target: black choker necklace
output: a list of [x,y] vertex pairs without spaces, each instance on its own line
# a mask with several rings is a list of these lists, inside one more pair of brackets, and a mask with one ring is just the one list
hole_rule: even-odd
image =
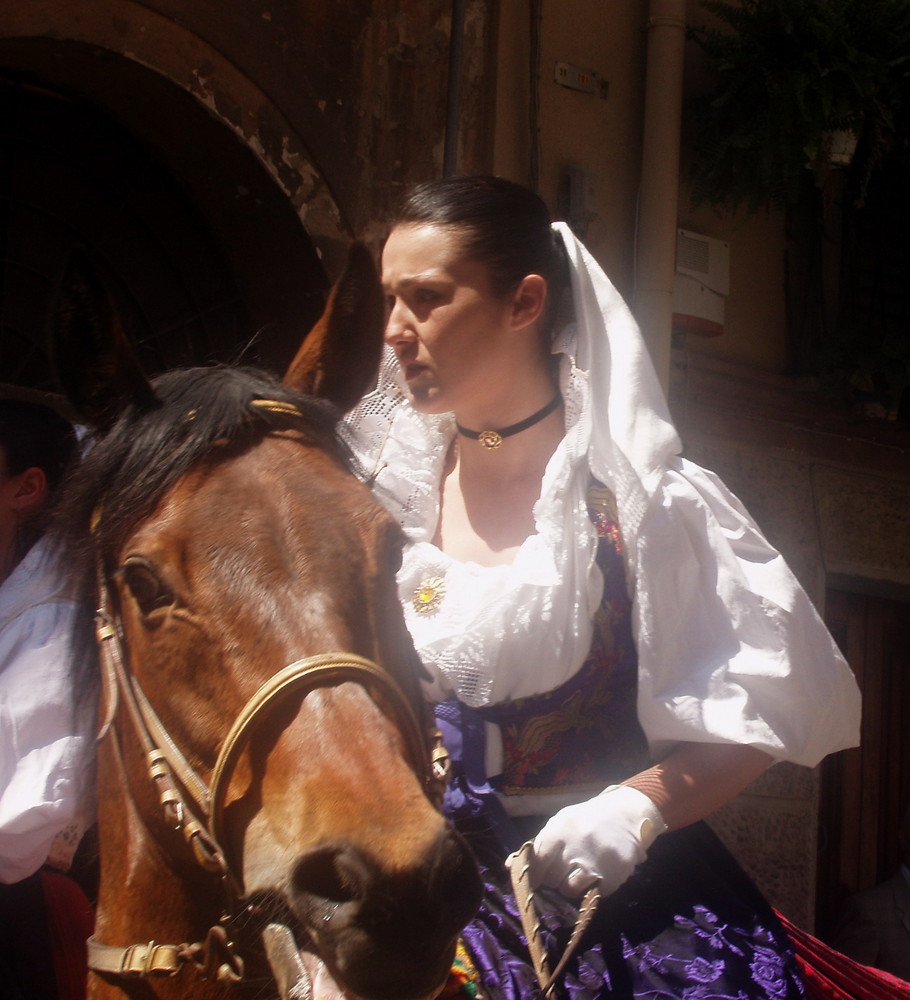
[[456,428],[461,435],[477,441],[486,449],[493,450],[500,447],[504,438],[511,436],[531,427],[545,418],[559,406],[562,401],[561,393],[557,392],[553,399],[542,408],[526,419],[498,430],[491,430],[475,431],[466,428],[456,422]]

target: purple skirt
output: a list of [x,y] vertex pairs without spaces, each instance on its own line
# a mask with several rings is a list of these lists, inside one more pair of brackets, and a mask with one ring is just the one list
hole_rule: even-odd
[[[582,1000],[805,1000],[806,994],[789,938],[766,900],[706,824],[701,823],[658,837],[646,860],[617,892],[603,901],[556,989],[559,996]],[[504,860],[520,839],[481,769],[482,722],[463,706],[447,702],[436,711],[455,765],[444,811],[470,843],[480,866],[486,890],[481,907],[462,935],[490,1000],[530,1000],[539,994]],[[578,910],[556,891],[537,893],[552,967],[556,963],[575,924]]]
[[[707,826],[700,823],[658,839],[646,860],[624,886],[603,902],[561,980],[560,993],[575,1000],[623,1000],[630,998],[702,1000],[804,1000],[806,995],[788,937],[765,900]],[[486,895],[477,916],[462,933],[490,1000],[525,1000],[539,995],[505,867],[481,865]],[[536,896],[547,930],[551,967],[562,952],[577,916],[577,910],[556,892]]]

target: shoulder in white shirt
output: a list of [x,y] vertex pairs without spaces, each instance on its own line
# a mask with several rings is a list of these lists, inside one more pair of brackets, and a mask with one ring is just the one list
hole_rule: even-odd
[[61,571],[49,540],[44,538],[33,547],[0,588],[0,882],[11,883],[27,877],[47,861],[58,835],[66,831],[65,840],[71,845],[69,859],[54,848],[52,860],[59,866],[66,866],[79,838],[71,833],[79,814],[92,739],[78,728],[70,676],[71,638],[77,607],[67,575]]

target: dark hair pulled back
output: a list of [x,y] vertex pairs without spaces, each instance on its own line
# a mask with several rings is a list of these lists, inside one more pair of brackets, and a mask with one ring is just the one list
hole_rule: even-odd
[[0,444],[5,452],[7,471],[12,475],[17,475],[31,467],[43,469],[50,490],[55,490],[75,455],[77,445],[75,432],[71,424],[54,410],[42,404],[19,399],[1,398],[0,403]]
[[539,274],[547,280],[552,302],[569,282],[562,240],[552,231],[549,211],[540,197],[527,188],[502,178],[491,176],[467,176],[446,178],[421,184],[411,190],[394,221],[395,225],[432,225],[452,228],[460,232],[465,256],[484,264],[488,270],[494,292],[498,295],[508,294],[529,274]]
[[[8,475],[15,476],[33,467],[39,468],[45,473],[49,497],[53,497],[67,470],[77,459],[77,440],[73,426],[54,410],[42,404],[20,399],[0,398],[0,443]],[[43,534],[48,524],[50,507],[46,505],[18,525],[14,540],[13,565],[17,565]]]

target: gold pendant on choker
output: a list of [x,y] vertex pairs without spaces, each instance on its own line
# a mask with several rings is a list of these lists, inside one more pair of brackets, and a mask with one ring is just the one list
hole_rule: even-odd
[[416,612],[420,614],[431,614],[436,612],[445,596],[446,590],[445,580],[441,577],[429,577],[422,581],[413,594],[412,604]]
[[529,428],[540,422],[557,408],[562,402],[561,392],[557,391],[554,397],[542,408],[526,419],[497,430],[490,429],[479,431],[469,429],[456,422],[456,430],[463,436],[476,441],[484,448],[488,450],[498,449],[502,444],[504,439]]
[[486,430],[479,433],[477,439],[484,448],[491,450],[499,448],[502,444],[503,439],[501,434],[493,430]]

